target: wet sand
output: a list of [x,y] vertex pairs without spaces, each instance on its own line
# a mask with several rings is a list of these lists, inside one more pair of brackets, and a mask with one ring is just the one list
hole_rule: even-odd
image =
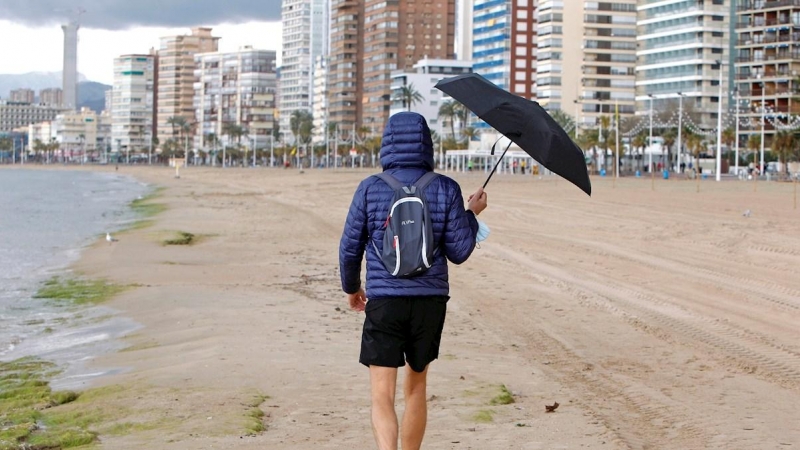
[[[496,177],[488,189],[490,206],[482,216],[493,232],[465,265],[451,269],[452,294],[440,357],[431,368],[429,422],[424,449],[551,449],[556,448],[763,449],[800,447],[800,232],[800,210],[794,210],[792,184],[702,181],[699,194],[694,181],[651,180],[595,178],[592,199],[562,180],[507,175]],[[145,327],[126,339],[130,350],[98,358],[96,368],[125,367],[127,372],[98,380],[101,385],[121,386],[113,401],[126,404],[128,420],[152,424],[123,436],[101,436],[104,448],[374,449],[369,422],[368,372],[357,363],[362,315],[348,310],[339,286],[337,249],[346,211],[357,183],[369,172],[188,168],[175,180],[173,169],[119,168],[142,180],[166,187],[158,201],[168,206],[151,227],[127,232],[115,244],[99,243],[86,252],[75,269],[87,274],[140,285],[108,304]],[[267,431],[250,437],[244,430],[246,405],[257,392],[270,396],[261,406]],[[162,246],[161,241],[179,229],[201,236],[195,246]],[[467,194],[482,183],[482,174],[454,174]],[[515,404],[489,405],[502,383],[515,395]],[[546,414],[544,405],[559,402],[556,413]]]

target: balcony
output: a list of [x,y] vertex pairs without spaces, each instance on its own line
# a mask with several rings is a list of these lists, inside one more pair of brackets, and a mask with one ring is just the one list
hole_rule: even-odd
[[[762,27],[774,27],[784,25],[790,25],[796,27],[800,26],[800,22],[791,20],[791,18],[787,16],[787,17],[765,19],[762,17],[754,17],[755,21],[737,22],[736,25],[737,29],[745,28]],[[795,1],[800,2],[800,0],[792,0]]]
[[795,51],[791,52],[780,53],[771,55],[753,55],[741,57],[737,57],[736,60],[737,63],[759,63],[779,61],[792,60],[800,60],[800,51]]
[[800,0],[749,0],[751,1],[744,0],[737,7],[737,11],[741,12],[746,11],[759,11],[761,10],[778,8],[790,6],[796,6],[800,7]]

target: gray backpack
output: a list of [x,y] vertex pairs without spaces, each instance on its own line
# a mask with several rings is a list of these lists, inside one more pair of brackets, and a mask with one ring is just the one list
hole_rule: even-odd
[[439,175],[433,172],[428,172],[411,186],[405,186],[388,173],[382,173],[375,175],[389,185],[394,191],[394,195],[384,227],[383,245],[382,250],[377,248],[373,239],[373,246],[380,257],[387,271],[397,278],[409,278],[424,272],[432,265],[434,256],[434,247],[432,225],[430,219],[430,214],[424,193],[425,188]]

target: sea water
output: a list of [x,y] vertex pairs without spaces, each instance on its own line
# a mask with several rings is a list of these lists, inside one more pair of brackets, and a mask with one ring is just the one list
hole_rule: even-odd
[[60,381],[65,385],[80,385],[87,374],[78,366],[100,352],[107,351],[114,346],[114,339],[137,328],[137,324],[104,307],[77,307],[32,297],[44,282],[55,276],[67,275],[67,266],[78,258],[83,248],[135,219],[129,205],[131,201],[146,194],[150,187],[127,176],[96,172],[48,170],[0,170],[0,360],[7,361],[28,356],[39,357],[57,362],[65,369]]

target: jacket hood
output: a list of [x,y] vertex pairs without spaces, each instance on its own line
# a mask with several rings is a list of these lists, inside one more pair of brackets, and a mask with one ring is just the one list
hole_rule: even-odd
[[380,155],[380,159],[383,170],[398,168],[420,168],[428,170],[434,170],[434,158],[433,145],[430,130],[424,117],[417,113],[409,112],[401,112],[390,117],[383,134]]

